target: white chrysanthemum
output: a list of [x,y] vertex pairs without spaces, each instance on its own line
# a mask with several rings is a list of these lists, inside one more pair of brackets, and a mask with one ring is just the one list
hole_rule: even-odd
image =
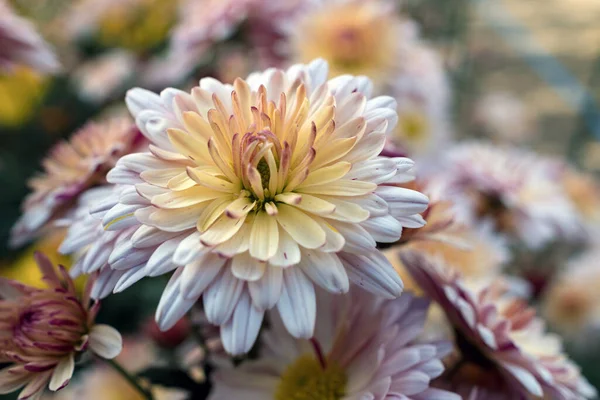
[[435,179],[447,197],[456,203],[457,217],[469,223],[493,222],[495,230],[514,238],[532,248],[536,248],[558,237],[579,238],[582,234],[582,226],[575,210],[556,178],[555,169],[552,163],[534,154],[515,148],[496,147],[490,144],[475,142],[467,142],[456,146],[447,151]]
[[42,163],[45,171],[30,179],[28,183],[32,190],[24,200],[22,206],[23,213],[11,230],[11,245],[16,247],[42,235],[44,230],[50,228],[57,219],[69,214],[77,199],[89,188],[105,182],[106,173],[122,155],[135,151],[145,144],[143,138],[129,118],[116,116],[97,123],[91,121],[81,128],[67,141],[60,142],[53,147]]
[[277,315],[273,314],[270,328],[265,331],[263,336],[264,342],[257,360],[246,362],[236,368],[229,366],[217,371],[211,400],[243,399],[248,400],[299,400],[303,399],[342,400],[370,399],[443,400],[459,400],[459,395],[430,387],[430,381],[442,374],[444,368],[441,360],[451,349],[450,343],[421,341],[417,337],[422,333],[429,304],[427,300],[406,294],[395,300],[386,300],[353,289],[348,295],[335,296],[319,291],[317,330],[314,338],[309,341],[294,338],[287,332]]
[[123,185],[126,193],[103,217],[106,231],[123,231],[141,223],[129,240],[122,240],[107,261],[113,269],[123,271],[138,267],[146,254],[152,254],[144,268],[145,274],[154,275],[175,269],[155,314],[161,328],[168,329],[202,296],[208,321],[222,328],[229,351],[246,352],[254,342],[265,310],[277,307],[288,330],[295,337],[308,338],[313,335],[316,309],[313,283],[333,293],[347,292],[350,281],[383,297],[394,298],[402,292],[402,282],[375,242],[396,242],[400,237],[403,224],[413,226],[423,220],[416,214],[427,208],[427,197],[418,192],[393,185],[413,179],[413,162],[405,158],[380,158],[387,132],[396,125],[396,102],[390,97],[370,98],[371,82],[365,77],[340,76],[327,82],[327,64],[319,59],[308,65],[295,65],[287,71],[272,69],[236,81],[232,87],[206,77],[190,94],[170,88],[158,95],[142,89],[130,90],[126,101],[140,129],[151,141],[150,152],[123,157],[108,175],[109,182]]

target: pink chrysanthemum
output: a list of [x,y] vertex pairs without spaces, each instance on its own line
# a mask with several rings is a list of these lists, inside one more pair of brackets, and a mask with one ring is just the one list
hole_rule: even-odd
[[236,28],[247,16],[252,7],[258,4],[258,0],[211,0],[205,1],[187,0],[182,4],[181,17],[173,32],[171,45],[175,51],[186,51],[204,49],[214,43],[225,39],[234,32]]
[[28,181],[33,191],[26,198],[22,206],[23,214],[12,229],[10,242],[14,246],[18,246],[40,235],[43,229],[68,212],[80,194],[87,189],[105,181],[106,172],[113,167],[118,158],[130,152],[142,137],[128,118],[115,118],[101,123],[89,123],[78,131],[70,140],[57,144],[43,162],[44,172]]
[[449,342],[424,342],[416,339],[422,333],[429,302],[406,293],[396,300],[387,300],[353,289],[348,295],[336,296],[323,292],[318,292],[318,328],[310,341],[297,339],[288,334],[278,315],[272,313],[271,325],[262,336],[264,342],[257,360],[246,362],[237,367],[226,367],[216,372],[214,391],[210,400],[233,399],[261,400],[322,399],[335,400],[372,399],[459,400],[459,395],[430,387],[430,381],[442,374],[444,368],[440,359],[452,349]]
[[28,21],[16,15],[4,0],[0,0],[0,69],[9,68],[13,65],[26,65],[40,72],[45,72],[50,73],[57,72],[59,68],[59,62],[51,49],[35,29],[33,25]]
[[51,391],[59,390],[68,384],[74,370],[75,357],[87,349],[104,358],[113,358],[121,352],[122,343],[120,334],[113,327],[93,323],[99,308],[98,302],[91,304],[90,299],[91,280],[81,298],[76,292],[73,282],[64,268],[60,267],[59,275],[46,257],[38,253],[36,259],[48,288],[38,289],[4,279],[0,279],[0,362],[11,364],[0,371],[0,394],[9,393],[25,386],[18,399],[38,399],[48,383]]
[[580,237],[582,233],[581,223],[571,203],[555,177],[555,169],[552,163],[534,154],[515,148],[495,147],[491,144],[468,142],[454,147],[449,150],[440,164],[440,168],[435,178],[445,196],[456,204],[457,215],[461,220],[472,224],[486,221],[492,223],[495,230],[519,241],[532,248],[536,248],[558,237]]
[[161,329],[168,329],[202,296],[208,320],[228,332],[235,328],[235,337],[245,343],[229,346],[228,351],[247,351],[254,342],[265,311],[277,306],[287,328],[296,337],[307,338],[313,335],[315,319],[315,283],[336,294],[348,291],[350,281],[390,299],[400,295],[403,284],[391,265],[376,247],[376,242],[396,242],[400,237],[403,225],[415,226],[428,201],[423,194],[394,185],[413,179],[413,163],[410,159],[379,157],[387,132],[396,123],[395,102],[389,97],[370,98],[371,84],[366,77],[343,76],[327,81],[327,63],[318,60],[308,66],[297,65],[286,71],[273,69],[251,75],[246,82],[238,78],[232,87],[207,77],[189,94],[171,88],[159,95],[140,89],[131,90],[126,99],[141,131],[151,140],[150,152],[125,156],[107,176],[110,182],[122,185],[127,194],[102,217],[106,231],[126,235],[127,229],[137,227],[130,239],[121,239],[107,261],[113,270],[128,271],[137,268],[135,278],[175,271],[165,291],[156,314]]
[[582,400],[594,397],[597,391],[581,376],[578,368],[562,353],[560,337],[546,333],[544,323],[523,300],[504,296],[504,289],[499,282],[475,290],[466,286],[459,274],[444,265],[435,263],[426,257],[415,253],[403,253],[401,257],[405,266],[426,295],[439,304],[455,332],[455,341],[459,358],[441,379],[443,384],[472,400],[504,400],[545,398],[559,400]]

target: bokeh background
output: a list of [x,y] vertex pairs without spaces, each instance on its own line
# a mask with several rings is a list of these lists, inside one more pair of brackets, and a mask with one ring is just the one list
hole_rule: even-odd
[[[452,86],[452,124],[456,137],[497,139],[495,130],[510,126],[519,144],[542,154],[567,159],[574,165],[595,175],[600,172],[600,1],[596,0],[404,0],[400,5],[402,12],[418,23],[421,34],[440,54]],[[70,136],[89,119],[122,112],[126,88],[136,85],[158,90],[161,83],[140,82],[141,62],[165,50],[176,17],[168,18],[171,1],[145,0],[156,12],[140,11],[140,20],[134,23],[116,13],[111,24],[103,27],[106,37],[91,36],[69,37],[66,15],[76,2],[62,0],[10,0],[11,5],[22,15],[30,19],[57,50],[64,70],[55,76],[42,76],[23,67],[0,75],[0,275],[33,283],[39,282],[32,255],[34,247],[8,248],[9,231],[20,214],[20,205],[28,190],[25,182],[40,169],[40,161],[52,145]],[[202,57],[192,60],[193,67],[186,75],[178,77],[172,84],[185,89],[202,76],[213,76],[226,80],[238,74],[245,76],[252,65],[239,49],[245,46],[245,26],[242,22],[228,38],[206,50]],[[165,278],[143,280],[135,289],[111,297],[104,303],[101,316],[124,333],[140,331],[147,324],[158,301]],[[574,345],[569,351],[593,385],[600,388],[600,342],[588,344],[584,350]],[[56,245],[61,238],[51,237],[32,245],[53,254],[55,260],[68,265],[70,260],[57,254]],[[119,69],[118,80],[114,85],[106,80],[114,74],[100,66],[106,56],[121,50],[122,62],[104,67]],[[110,93],[97,94],[102,87],[111,84]],[[134,24],[136,32],[125,33],[127,24]]]

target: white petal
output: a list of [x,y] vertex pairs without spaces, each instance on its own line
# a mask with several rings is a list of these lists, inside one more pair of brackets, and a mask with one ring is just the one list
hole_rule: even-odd
[[275,306],[281,295],[283,284],[283,272],[282,268],[270,266],[267,266],[265,274],[258,281],[249,282],[248,285],[249,291],[253,302],[256,307],[261,310],[267,310]]
[[360,255],[356,255],[349,253],[339,253],[340,258],[346,268],[348,276],[352,282],[366,290],[382,297],[390,299],[397,298],[402,292],[403,288],[403,284],[398,274],[386,258],[378,251]]
[[343,265],[336,254],[327,253],[320,251],[306,250],[302,252],[302,258],[297,267],[301,268],[304,273],[315,283],[330,292],[338,294],[345,293],[349,290],[349,280]]
[[204,245],[200,242],[200,233],[196,229],[195,231],[183,239],[182,239],[177,248],[173,254],[173,262],[178,265],[184,265],[188,264],[194,260],[198,256],[206,249]]
[[181,290],[185,298],[192,300],[199,298],[205,290],[212,282],[221,270],[223,266],[227,261],[225,258],[221,257],[217,254],[211,253],[205,253],[184,267],[181,280]]
[[245,289],[242,294],[230,320],[221,327],[221,337],[223,345],[226,351],[233,355],[238,355],[246,353],[252,348],[256,340],[263,320],[264,312],[257,309],[250,300],[250,296]]
[[283,271],[284,284],[281,296],[277,306],[281,318],[286,328],[291,335],[297,338],[309,339],[313,336],[316,314],[316,298],[314,288],[310,281],[298,267],[290,267]]
[[400,239],[402,232],[402,226],[399,221],[390,215],[387,215],[383,217],[375,217],[361,223],[361,225],[377,242],[386,243],[392,243],[397,241]]
[[49,389],[52,391],[56,391],[66,386],[69,382],[72,377],[74,370],[74,359],[73,354],[69,354],[69,355],[61,360],[55,367],[50,380],[49,385]]
[[97,324],[92,327],[89,336],[89,345],[92,352],[101,357],[107,359],[115,358],[122,351],[122,339],[120,333],[115,329],[110,326],[102,324]]
[[231,263],[231,269],[234,276],[239,279],[246,281],[256,281],[262,277],[266,268],[266,262],[264,262],[252,257],[248,252],[241,254],[239,254],[233,257]]
[[171,277],[166,287],[163,292],[156,311],[155,318],[161,330],[166,331],[175,325],[190,309],[196,303],[197,299],[186,299],[181,292],[181,275],[184,267],[179,267]]
[[231,268],[225,268],[204,293],[203,298],[204,304],[204,308],[208,321],[216,325],[221,325],[229,319],[238,301],[245,283],[232,275]]
[[522,384],[529,393],[535,396],[542,397],[543,395],[543,390],[540,384],[532,373],[524,368],[523,367],[508,363],[504,362],[502,365],[516,380]]

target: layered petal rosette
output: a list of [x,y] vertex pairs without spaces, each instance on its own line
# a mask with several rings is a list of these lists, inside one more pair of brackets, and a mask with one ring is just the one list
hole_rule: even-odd
[[336,296],[318,291],[318,327],[312,340],[295,339],[287,332],[278,315],[273,313],[270,327],[263,334],[264,343],[257,360],[244,362],[238,367],[228,366],[216,371],[212,400],[246,399],[251,400],[287,400],[316,399],[339,400],[370,399],[441,400],[460,400],[460,395],[430,387],[430,382],[445,370],[441,360],[452,348],[449,342],[420,341],[418,337],[422,333],[429,304],[428,300],[404,293],[399,299],[387,300],[353,288],[349,294]]
[[413,227],[421,218],[416,215],[427,207],[427,196],[394,184],[413,180],[413,162],[405,158],[380,158],[387,132],[396,125],[396,102],[390,97],[370,98],[372,86],[366,77],[343,76],[327,81],[327,64],[319,59],[308,65],[296,65],[287,70],[269,69],[228,86],[208,77],[189,93],[168,88],[159,95],[138,88],[128,92],[127,103],[140,129],[151,142],[148,153],[125,155],[108,175],[108,180],[126,188],[118,204],[106,212],[103,225],[107,231],[118,231],[140,225],[109,257],[110,267],[118,271],[137,267],[146,254],[152,254],[143,271],[151,276],[175,270],[155,314],[162,329],[170,328],[201,296],[209,322],[237,332],[234,336],[246,346],[228,345],[228,351],[246,352],[254,342],[265,311],[276,306],[290,334],[304,339],[313,336],[316,309],[314,283],[333,293],[346,293],[351,282],[387,298],[395,298],[403,291],[401,279],[376,247],[377,242],[397,242],[406,223]]
[[454,146],[446,152],[434,178],[439,185],[444,196],[454,203],[457,216],[461,221],[473,224],[492,223],[495,231],[506,235],[516,241],[534,249],[558,238],[564,238],[580,240],[583,235],[583,227],[572,203],[567,197],[556,176],[556,167],[554,163],[533,153],[513,147],[499,147],[483,142],[466,142]]
[[59,390],[68,384],[74,372],[75,358],[88,349],[102,358],[115,358],[120,353],[122,346],[121,336],[115,329],[107,325],[96,324],[95,320],[99,307],[99,303],[90,301],[91,280],[81,296],[77,294],[73,281],[61,265],[58,272],[44,255],[37,253],[36,260],[48,287],[40,289],[24,285],[14,281],[4,279],[0,280],[0,360],[5,366],[0,372],[0,394],[6,394],[23,387],[18,399],[39,399],[47,385],[51,391]]
[[577,367],[562,351],[561,337],[546,332],[544,323],[522,299],[508,296],[505,292],[506,288],[501,281],[475,288],[466,284],[458,273],[444,265],[417,253],[406,252],[401,255],[403,263],[425,294],[439,304],[455,333],[457,358],[440,379],[440,384],[452,389],[470,400],[499,400],[528,399],[583,400],[596,397],[596,391],[584,378]]
[[22,205],[23,213],[11,230],[11,245],[19,246],[43,234],[44,229],[50,227],[58,219],[68,214],[80,195],[89,188],[105,182],[106,173],[112,168],[120,157],[133,151],[143,138],[128,118],[116,117],[98,123],[89,123],[76,132],[70,140],[55,145],[42,163],[45,171],[30,179],[28,183],[32,191],[25,199]]

